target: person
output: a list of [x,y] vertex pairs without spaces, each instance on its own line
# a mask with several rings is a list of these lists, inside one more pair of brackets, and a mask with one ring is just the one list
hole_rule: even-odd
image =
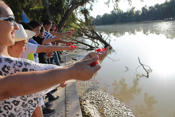
[[45,27],[44,39],[43,44],[46,44],[54,42],[62,43],[66,44],[71,42],[64,41],[63,39],[60,39],[64,37],[70,36],[74,33],[70,31],[71,32],[61,33],[60,33],[56,35],[52,35],[50,31],[52,26],[52,21],[48,20],[43,20],[42,24],[43,22],[43,25],[44,29]]
[[[22,55],[21,54],[25,51],[26,41],[28,40],[23,39],[25,40],[15,41],[15,44],[11,46],[8,47],[8,52],[10,56],[18,58]],[[44,110],[41,111],[41,109],[38,109],[41,107],[39,106],[35,109],[34,113],[37,113],[38,116],[38,113],[42,113],[40,115],[43,113],[45,115],[49,115],[55,112],[55,111],[49,108],[48,109],[46,105],[45,104]],[[92,56],[92,53],[91,54]],[[60,85],[61,87],[61,84]],[[40,112],[37,112],[38,111]]]
[[16,58],[20,58],[22,54],[26,49],[26,46],[27,40],[20,40],[22,41],[15,42],[15,44],[11,46],[8,47],[8,51],[9,55]]
[[[97,60],[97,55],[93,57],[88,59],[84,59],[72,65],[64,67],[60,67],[53,65],[41,64],[30,61],[29,60],[10,57],[8,51],[8,47],[14,44],[15,31],[19,29],[15,21],[13,13],[9,7],[1,0],[0,1],[0,36],[1,34],[0,41],[0,75],[4,77],[0,81],[0,86],[1,90],[0,92],[1,96],[0,106],[1,110],[0,112],[0,116],[8,116],[27,117],[31,117],[34,111],[37,106],[39,101],[39,97],[41,97],[43,91],[41,92],[38,92],[58,84],[71,79],[82,80],[89,80],[95,72],[96,72],[100,69],[100,65],[93,66],[92,68],[89,64]],[[38,93],[30,94],[37,91]],[[12,96],[18,96],[16,97],[10,97]],[[18,73],[23,72],[25,73]]]
[[[8,51],[9,55],[13,57],[20,58],[22,53],[24,52],[26,48],[26,44],[27,40],[23,39],[25,40],[15,41],[15,44],[11,46],[8,47]],[[35,117],[37,117],[39,116],[40,117],[39,115],[43,115],[42,114],[45,116],[46,115],[50,115],[56,112],[55,111],[54,109],[50,109],[49,106],[52,104],[48,103],[44,103],[43,99],[41,97],[41,103],[40,101],[41,106],[38,106],[35,110],[33,114]],[[41,111],[41,107],[42,105],[43,109]],[[60,84],[61,88],[63,84]],[[38,116],[35,116],[37,115],[38,115]]]
[[37,63],[38,61],[38,55],[35,53],[44,53],[42,52],[48,53],[50,52],[63,50],[72,51],[75,49],[70,47],[64,46],[56,46],[44,45],[40,45],[40,42],[38,45],[38,36],[40,33],[40,29],[41,25],[37,22],[36,21],[32,21],[28,24],[31,24],[29,25],[23,23],[22,25],[24,25],[24,28],[30,30],[34,31],[36,34],[36,35],[29,39],[29,43],[28,41],[26,45],[26,50],[24,52],[21,57],[24,58],[30,58],[28,57],[29,53],[32,54],[34,54],[34,57],[31,59],[29,60],[33,60],[34,59]]
[[[55,22],[52,22],[48,20],[45,20],[48,22],[47,26],[48,25],[49,28],[49,25],[51,25],[50,32],[48,28],[48,30],[49,33],[56,37],[56,36],[61,37],[67,38],[68,37],[72,36],[74,32],[74,30],[72,30],[65,32],[59,32],[57,28],[57,26]],[[50,24],[51,22],[53,24]],[[69,43],[71,43],[70,41]],[[50,23],[49,23],[49,22],[50,22]]]
[[[47,95],[49,102],[47,103],[45,105],[44,101],[44,97],[46,96],[41,97],[40,102],[41,102],[40,105],[41,106],[39,106],[35,109],[34,113],[37,113],[38,116],[38,112],[39,113],[43,113],[44,117],[46,115],[50,115],[55,113],[56,112],[55,109],[52,109],[48,108],[47,104],[48,105],[50,106],[50,103],[48,103],[55,100],[59,98],[57,97],[59,96],[55,97],[49,92],[45,95]],[[44,45],[39,45],[41,44],[37,42],[39,41],[37,40],[40,33],[40,32],[42,25],[36,21],[33,20],[28,23],[31,28],[30,31],[31,29],[34,33],[35,32],[36,35],[29,39],[28,44],[31,43],[34,45],[37,45],[37,49],[35,49],[37,51],[40,47],[41,46],[46,46]],[[35,62],[40,62],[39,58],[37,53],[34,52],[34,58]],[[34,48],[29,48],[29,45],[27,49],[29,50],[33,50]],[[25,51],[26,54],[28,51]],[[41,110],[43,111],[41,112],[40,110]],[[38,109],[41,108],[42,108],[42,109]],[[30,54],[32,54],[31,52]]]
[[[53,33],[51,32],[57,32],[57,26],[55,22],[52,22],[52,26],[50,30],[51,34]],[[54,33],[53,35],[55,36]]]
[[[30,37],[29,41],[31,43],[27,43],[27,45],[26,49],[22,55],[21,57],[23,58],[27,58],[28,56],[26,55],[29,55],[30,53],[30,55],[34,53],[34,57],[32,58],[36,61],[35,62],[41,61],[38,58],[38,54],[36,53],[47,52],[57,51],[64,50],[72,51],[75,49],[70,47],[64,46],[52,46],[40,45],[41,41],[40,42],[39,40],[44,40],[37,36],[40,34],[41,25],[38,22],[34,21],[30,21],[29,24],[29,25],[23,23],[23,24],[27,30],[28,29],[29,29],[33,31],[34,33],[35,31],[35,37],[34,35],[31,39]],[[48,93],[47,96],[49,101],[52,101],[58,98],[57,96],[56,98],[50,93]],[[23,29],[22,25],[20,23],[19,26],[20,27]],[[64,84],[61,84],[63,87],[65,83],[62,83]],[[39,42],[39,43],[38,45],[38,40]],[[45,58],[44,55],[43,58]],[[30,60],[32,60],[31,58]]]

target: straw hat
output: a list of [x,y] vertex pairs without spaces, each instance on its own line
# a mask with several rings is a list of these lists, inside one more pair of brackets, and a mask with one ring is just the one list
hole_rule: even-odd
[[25,30],[22,25],[23,24],[18,24],[19,30],[15,31],[15,42],[24,40],[32,38],[34,35],[35,37],[35,32],[29,30]]

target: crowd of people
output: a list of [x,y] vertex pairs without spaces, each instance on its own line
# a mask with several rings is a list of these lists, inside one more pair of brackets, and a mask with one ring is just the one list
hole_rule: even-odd
[[[74,64],[67,66],[61,66],[60,63],[61,62],[60,51],[66,50],[67,51],[73,51],[75,48],[71,46],[66,46],[73,42],[66,40],[62,40],[71,35],[75,32],[71,31],[62,33],[58,33],[55,23],[54,23],[48,19],[44,19],[42,22],[32,21],[28,23],[16,23],[14,14],[8,5],[1,0],[0,1],[0,90],[0,116],[9,117],[43,117],[43,113],[46,115],[52,114],[56,111],[54,109],[50,109],[50,102],[55,100],[60,97],[55,97],[51,94],[58,89],[55,88],[59,86],[63,87],[66,85],[65,81],[73,79],[85,81],[91,79],[94,73],[96,73],[100,68],[100,64],[90,65],[99,59],[103,59],[104,55],[108,49],[102,53],[92,52],[86,55],[83,59],[79,61]],[[17,35],[25,32],[27,36],[22,38],[17,38]],[[49,103],[45,103],[46,98],[48,98]]]

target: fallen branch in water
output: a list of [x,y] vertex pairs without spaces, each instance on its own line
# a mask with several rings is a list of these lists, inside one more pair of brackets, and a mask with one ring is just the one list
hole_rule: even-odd
[[[147,75],[143,74],[140,76],[139,74],[139,77],[144,77],[149,78],[150,74],[149,76],[150,72],[152,72],[152,70],[149,66],[145,65],[141,62],[140,58],[138,56],[138,60],[140,65],[139,68],[141,66],[146,73],[146,74]],[[146,69],[146,67],[147,67],[147,68]]]

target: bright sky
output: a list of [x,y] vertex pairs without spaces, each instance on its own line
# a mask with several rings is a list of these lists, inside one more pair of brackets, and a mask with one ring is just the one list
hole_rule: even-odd
[[[130,6],[127,1],[128,0],[120,0],[119,5],[118,5],[120,9],[124,10],[122,11],[127,11],[128,9],[132,7],[136,7],[136,10],[139,10],[146,5],[149,7],[150,6],[152,6],[158,3],[159,4],[163,3],[167,0],[143,0],[143,2],[140,0],[132,0],[132,5]],[[108,4],[110,5],[105,5],[105,2],[108,0],[96,0],[98,1],[94,3],[93,11],[91,13],[92,16],[95,17],[98,15],[103,15],[105,13],[110,13],[113,9],[113,3]]]

